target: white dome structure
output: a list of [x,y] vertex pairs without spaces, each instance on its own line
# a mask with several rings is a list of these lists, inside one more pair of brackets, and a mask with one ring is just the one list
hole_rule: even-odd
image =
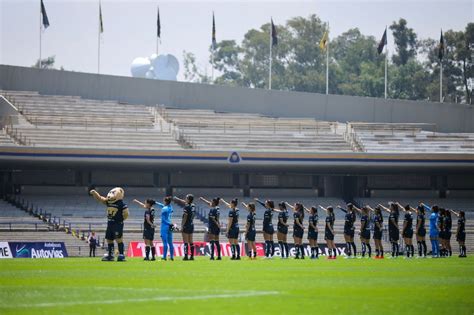
[[179,63],[176,57],[170,54],[164,55],[159,55],[153,54],[148,58],[138,57],[133,60],[131,67],[131,72],[133,77],[136,77],[152,79],[167,80],[176,81],[179,70]]

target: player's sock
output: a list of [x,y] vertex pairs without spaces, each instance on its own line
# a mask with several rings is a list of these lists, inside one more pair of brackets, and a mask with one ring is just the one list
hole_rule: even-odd
[[239,244],[234,245],[236,246],[236,257],[240,258],[240,244]]
[[333,253],[334,259],[337,255],[337,249],[335,248],[333,248]]
[[380,249],[380,257],[382,257],[383,259],[384,255],[384,250],[382,249]]
[[118,246],[119,254],[122,255],[124,254],[124,244],[125,243],[122,242],[118,243]]
[[405,247],[405,252],[407,257],[410,257],[410,247],[411,246],[407,245]]
[[286,258],[290,257],[289,256],[289,246],[287,242],[285,242],[284,245],[286,254]]
[[210,242],[210,254],[212,260],[214,257],[214,250],[215,242],[216,241],[212,240]]
[[302,243],[300,246],[301,254],[301,258],[304,258],[305,257],[305,253],[304,246]]
[[364,243],[361,244],[362,248],[362,257],[365,257],[366,249],[366,244]]
[[188,243],[184,243],[184,251],[183,255],[186,260],[188,256]]
[[112,243],[108,244],[108,256],[111,257],[113,256],[114,250],[114,245],[115,244]]
[[280,250],[280,253],[281,257],[284,257],[284,248],[283,241],[278,241],[279,246]]
[[194,243],[191,243],[190,246],[190,257],[193,258],[194,256],[194,250],[195,246],[194,248]]
[[155,246],[152,245],[151,248],[152,259],[154,259],[156,254],[156,250]]
[[411,249],[411,256],[414,257],[414,253],[415,249],[414,250],[414,245],[410,245]]
[[449,254],[450,258],[452,255],[452,251],[453,250],[449,249]]
[[422,256],[422,248],[421,241],[417,241],[418,255],[418,256]]
[[369,244],[366,245],[368,249],[368,256],[370,259],[372,252],[371,245]]
[[464,245],[462,246],[463,250],[463,256],[467,256],[466,253],[467,255],[466,250],[466,246]]
[[215,245],[217,250],[218,258],[222,257],[221,256],[221,250],[220,243],[219,241],[215,241]]
[[426,242],[424,239],[422,242],[421,240],[421,244],[423,249],[423,255],[426,256],[427,254],[427,247]]
[[354,257],[357,256],[357,251],[355,242],[351,242],[353,250],[352,253]]
[[150,246],[146,246],[145,249],[145,257],[148,261],[149,257],[150,251]]
[[394,244],[396,245],[396,257],[400,256],[399,255],[399,244],[398,243]]
[[270,253],[272,258],[274,255],[275,248],[274,243],[274,241],[270,241]]
[[376,257],[380,257],[380,252],[378,248],[376,248]]
[[352,248],[351,242],[346,242],[347,255],[350,257],[351,255],[351,246]]
[[316,246],[315,249],[315,257],[318,258],[319,256],[319,246]]
[[235,244],[232,244],[231,247],[232,258],[235,259],[236,255],[236,248]]

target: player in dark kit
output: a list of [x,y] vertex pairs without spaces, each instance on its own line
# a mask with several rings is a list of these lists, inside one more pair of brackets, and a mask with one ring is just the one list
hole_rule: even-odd
[[412,208],[408,205],[404,206],[406,207],[401,207],[400,204],[396,204],[402,209],[404,209],[405,213],[402,231],[402,235],[404,239],[405,246],[406,258],[409,258],[414,256],[414,248],[412,239],[414,234],[413,227],[413,221]]
[[231,245],[231,249],[232,255],[231,260],[240,260],[240,246],[238,242],[239,233],[240,233],[238,221],[239,215],[239,210],[237,207],[238,203],[238,199],[234,199],[229,203],[222,199],[221,201],[229,207],[230,209],[228,216],[228,221],[226,234],[228,238]]
[[293,231],[294,244],[296,251],[295,259],[304,259],[304,247],[302,243],[304,232],[304,227],[303,223],[304,217],[304,206],[300,203],[295,203],[294,207],[288,203],[285,204],[290,207],[293,211],[293,216],[294,220]]
[[188,193],[185,200],[181,199],[177,197],[173,197],[173,201],[182,207],[183,207],[183,213],[181,227],[182,234],[184,246],[184,255],[183,260],[194,260],[194,246],[193,241],[194,225],[193,221],[195,216],[195,206],[193,202],[194,196]]
[[273,212],[280,212],[280,210],[275,209],[273,200],[266,200],[265,203],[261,201],[257,198],[254,198],[254,200],[266,209],[264,213],[263,226],[263,231],[265,243],[265,258],[268,259],[272,258],[274,255],[274,243],[273,239],[274,229],[272,221],[273,216]]
[[456,240],[457,240],[459,244],[460,254],[458,257],[463,258],[467,257],[466,253],[465,238],[466,240],[465,225],[465,212],[461,211],[458,213],[452,210],[450,210],[452,213],[458,217],[457,227],[456,236]]
[[389,218],[389,239],[392,245],[392,256],[389,258],[397,258],[399,254],[399,246],[398,241],[399,243],[400,234],[398,225],[399,215],[399,208],[397,204],[395,203],[390,203],[390,209],[387,208],[380,204],[378,206],[382,209],[390,213]]
[[326,217],[325,224],[325,239],[326,241],[329,254],[328,259],[336,259],[337,255],[337,251],[334,242],[335,232],[334,228],[335,218],[333,207],[329,206],[328,208],[324,208],[323,206],[319,205],[318,207],[325,211],[327,215]]
[[363,207],[362,209],[362,213],[360,221],[361,222],[360,231],[360,237],[362,248],[362,257],[365,257],[366,252],[368,254],[368,258],[371,258],[371,253],[372,251],[370,243],[370,224],[369,211],[369,207]]
[[[256,208],[254,203],[246,204],[242,202],[242,205],[248,209],[249,213],[247,216],[247,221],[245,231],[245,237],[247,241],[248,250],[248,254],[249,259],[256,259],[257,251],[255,243],[256,231],[255,225],[256,217],[256,213],[255,215]],[[252,254],[253,251],[253,256]]]
[[319,249],[317,241],[318,235],[318,226],[317,228],[319,217],[318,219],[318,215],[317,208],[313,206],[309,209],[305,208],[306,211],[309,212],[309,216],[308,237],[309,243],[311,250],[311,259],[319,259]]
[[444,227],[445,231],[444,236],[445,234],[445,240],[446,256],[452,257],[452,250],[450,240],[451,242],[452,232],[452,221],[451,212],[448,210],[445,211],[444,222]]
[[417,216],[416,223],[416,235],[418,250],[418,258],[422,257],[426,258],[427,254],[427,247],[425,237],[426,237],[425,218],[425,207],[421,204],[417,206],[416,212]]
[[280,201],[279,205],[280,213],[278,214],[277,235],[278,242],[280,246],[281,256],[282,259],[287,259],[289,256],[289,247],[287,241],[288,228],[289,224],[287,223],[289,216],[287,208],[285,203]]
[[440,257],[445,257],[447,256],[446,237],[445,216],[446,210],[443,208],[439,208],[439,213],[437,225],[438,225],[439,233],[439,237],[441,246],[440,253]]
[[345,217],[344,228],[344,237],[346,244],[347,254],[347,258],[356,257],[357,253],[356,246],[354,240],[355,228],[354,223],[356,220],[356,214],[355,210],[361,211],[351,203],[347,203],[347,210],[342,208],[341,206],[337,206],[340,210],[346,213]]
[[220,214],[219,205],[220,201],[219,197],[211,199],[213,201],[209,201],[202,197],[199,199],[206,203],[210,206],[208,217],[208,233],[211,250],[211,255],[210,260],[214,260],[214,252],[217,251],[217,260],[221,260],[221,251],[219,239],[220,229],[220,220],[219,222]]
[[92,195],[97,201],[107,206],[107,226],[105,238],[106,238],[108,246],[108,255],[103,257],[101,261],[113,261],[114,259],[113,252],[114,254],[114,241],[116,241],[119,252],[119,256],[117,257],[117,261],[125,261],[123,239],[122,241],[124,221],[129,217],[129,211],[127,205],[123,202],[124,194],[124,190],[119,187],[114,188],[110,190],[106,197],[100,195],[95,189],[91,187],[88,194]]
[[154,221],[155,215],[155,209],[152,207],[157,203],[152,199],[147,199],[144,204],[136,199],[132,200],[141,206],[146,209],[144,216],[144,223],[143,236],[145,244],[145,256],[144,260],[150,260],[149,255],[151,250],[152,257],[151,260],[154,261],[155,259],[156,250],[153,244],[155,229]]
[[382,209],[378,206],[373,210],[375,214],[374,219],[374,231],[373,236],[376,250],[376,254],[375,259],[383,259],[384,257],[384,250],[382,245],[383,223],[383,218],[381,210]]

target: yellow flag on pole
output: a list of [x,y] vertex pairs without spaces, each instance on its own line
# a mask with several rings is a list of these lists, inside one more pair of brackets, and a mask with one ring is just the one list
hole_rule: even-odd
[[321,50],[325,50],[327,46],[328,38],[328,31],[325,31],[325,32],[319,44],[319,46]]

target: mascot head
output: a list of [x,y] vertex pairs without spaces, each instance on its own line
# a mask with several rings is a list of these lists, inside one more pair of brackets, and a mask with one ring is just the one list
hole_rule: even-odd
[[122,200],[124,197],[124,192],[123,188],[117,187],[110,190],[107,195],[107,200],[110,202],[114,202],[120,200]]

